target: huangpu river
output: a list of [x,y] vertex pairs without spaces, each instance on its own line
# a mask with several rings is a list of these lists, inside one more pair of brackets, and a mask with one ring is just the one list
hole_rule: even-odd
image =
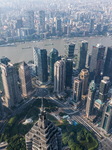
[[48,54],[52,48],[56,48],[59,52],[60,55],[64,55],[66,52],[66,45],[70,43],[76,43],[75,53],[77,53],[79,49],[79,43],[84,40],[88,41],[89,46],[88,47],[88,53],[91,53],[92,49],[92,46],[94,46],[98,44],[102,44],[103,45],[107,48],[108,46],[112,46],[112,37],[107,37],[101,36],[103,37],[99,37],[95,36],[97,37],[79,37],[71,38],[55,39],[48,39],[40,41],[36,41],[21,43],[23,42],[17,43],[15,43],[15,46],[0,47],[0,59],[3,55],[4,56],[8,57],[11,61],[13,63],[15,63],[23,61],[29,62],[27,61],[33,60],[33,47],[44,48],[47,50]]

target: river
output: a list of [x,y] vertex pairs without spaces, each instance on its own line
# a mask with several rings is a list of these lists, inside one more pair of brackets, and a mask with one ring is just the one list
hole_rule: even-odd
[[47,49],[48,53],[49,55],[49,53],[52,48],[56,48],[59,52],[60,55],[64,55],[66,50],[66,46],[68,42],[71,43],[71,42],[76,43],[76,52],[75,50],[76,54],[79,46],[79,43],[84,40],[88,41],[89,47],[88,53],[91,53],[92,48],[93,44],[94,46],[99,43],[107,47],[110,46],[112,46],[112,37],[105,37],[101,36],[103,37],[78,37],[67,39],[68,38],[58,39],[50,39],[44,40],[37,42],[38,41],[34,42],[17,43],[16,42],[16,46],[0,47],[0,59],[3,56],[7,56],[11,61],[13,63],[24,61],[28,62],[29,60],[33,60],[33,47],[36,46],[40,48],[44,48]]

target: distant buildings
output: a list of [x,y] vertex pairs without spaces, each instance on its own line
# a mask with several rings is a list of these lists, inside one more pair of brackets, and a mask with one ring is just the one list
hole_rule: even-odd
[[88,42],[87,41],[83,41],[80,43],[79,54],[79,60],[78,69],[80,70],[85,69],[87,56],[88,48]]
[[86,115],[88,119],[90,116],[91,114],[92,116],[94,104],[94,100],[96,88],[95,82],[93,81],[92,80],[89,86],[89,89],[88,94],[86,106]]
[[50,53],[49,55],[50,57],[50,77],[51,81],[54,81],[54,65],[55,63],[58,59],[58,50],[57,50],[54,48],[53,48]]
[[104,110],[104,112],[102,118],[101,125],[102,129],[108,133],[110,130],[111,128],[112,130],[112,100],[110,100],[110,101],[106,103]]
[[4,95],[5,93],[4,98],[4,104],[5,106],[10,108],[14,106],[19,102],[21,101],[20,90],[18,84],[18,79],[16,70],[14,66],[10,63],[8,65],[2,64],[1,63],[2,78],[3,85],[4,89]]
[[39,114],[39,119],[34,125],[29,132],[25,135],[26,147],[27,150],[37,149],[40,150],[62,150],[62,148],[61,129],[55,126],[52,122],[48,120],[46,114],[45,110],[41,107],[40,116]]
[[64,92],[65,84],[65,62],[62,60],[58,61],[54,64],[54,92],[58,94],[62,94]]
[[21,86],[22,91],[22,95],[23,97],[27,97],[31,95],[32,89],[31,77],[31,73],[29,68],[27,64],[24,62],[20,65],[19,70],[19,75]]
[[82,81],[78,78],[74,78],[73,91],[73,99],[76,103],[81,101],[82,89]]

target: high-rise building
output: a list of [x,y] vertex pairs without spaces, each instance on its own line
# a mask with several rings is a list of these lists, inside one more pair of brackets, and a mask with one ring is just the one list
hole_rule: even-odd
[[86,115],[88,119],[90,115],[92,115],[94,104],[94,100],[96,88],[94,80],[93,82],[92,80],[89,86],[89,89],[88,94],[86,106]]
[[94,29],[94,19],[91,19],[90,24],[90,33],[93,33]]
[[51,81],[54,81],[54,65],[55,63],[58,59],[58,50],[57,50],[54,48],[53,48],[50,53],[50,77]]
[[62,60],[58,61],[54,64],[54,92],[57,92],[55,93],[60,94],[64,92],[65,84],[65,62]]
[[105,76],[104,76],[100,83],[99,94],[99,98],[102,102],[102,103],[106,101],[107,101],[109,88],[110,88],[110,81],[109,77]]
[[21,86],[22,91],[22,95],[23,97],[27,97],[31,95],[32,90],[31,75],[29,66],[24,62],[20,65],[19,70],[19,75]]
[[8,64],[9,61],[10,63],[10,59],[4,56],[1,58],[0,59],[0,63],[2,63],[6,65]]
[[81,101],[81,97],[82,87],[82,81],[78,78],[74,78],[73,92],[73,99],[76,103],[80,101]]
[[72,43],[68,45],[67,48],[67,57],[69,58],[73,58],[74,56],[75,44],[72,44]]
[[1,94],[0,97],[0,121],[3,116],[3,107],[1,98]]
[[23,23],[22,19],[18,19],[16,23],[16,29],[19,29],[23,27]]
[[82,95],[86,95],[88,90],[88,85],[89,73],[87,69],[82,69],[79,75],[79,77],[82,81]]
[[106,105],[104,109],[104,112],[102,118],[101,125],[102,129],[108,133],[110,130],[111,128],[112,130],[112,100],[110,100],[110,101],[106,103]]
[[55,126],[51,121],[47,119],[47,116],[45,111],[42,106],[41,108],[40,115],[39,114],[39,119],[34,125],[29,132],[25,135],[26,147],[27,150],[62,150],[62,141],[61,137],[62,137],[61,133],[61,129]]
[[14,64],[9,63],[8,65],[2,64],[1,63],[2,78],[3,85],[4,89],[4,95],[5,93],[4,98],[4,105],[7,107],[11,107],[15,106],[19,101],[20,103],[21,98],[20,94],[20,90],[18,84],[18,78],[16,70],[14,66],[12,65]]
[[35,72],[36,70],[36,75],[38,75],[38,52],[39,48],[35,47],[33,48],[33,52],[34,64],[36,69]]
[[65,87],[67,87],[71,88],[72,86],[72,80],[73,66],[73,60],[71,59],[66,59],[66,72],[65,83]]
[[31,11],[27,11],[26,10],[25,15],[24,19],[25,18],[24,26],[25,28],[34,29],[34,11],[32,10]]
[[105,76],[109,76],[111,81],[112,81],[112,47],[108,47],[107,52],[105,63],[104,68],[104,74]]
[[56,30],[61,33],[62,31],[61,19],[57,18],[56,21]]
[[48,78],[48,73],[47,60],[47,50],[45,49],[38,49],[37,53],[38,59],[38,77],[41,82],[47,82]]
[[40,26],[40,31],[43,32],[45,31],[45,11],[41,10],[40,12],[39,10],[39,14]]
[[92,78],[95,76],[95,79],[99,82],[101,77],[101,73],[103,73],[104,58],[105,51],[105,47],[102,45],[97,44],[97,46],[93,46],[92,55],[91,56],[90,69],[89,69],[90,71],[90,75],[92,75],[91,79]]
[[80,44],[79,58],[78,70],[79,69],[80,70],[84,69],[86,65],[86,61],[88,48],[88,42],[86,41],[82,41]]

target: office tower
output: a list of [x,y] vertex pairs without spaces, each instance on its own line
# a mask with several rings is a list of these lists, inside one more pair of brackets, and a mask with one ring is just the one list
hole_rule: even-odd
[[102,45],[97,44],[96,46],[93,46],[92,55],[91,56],[90,69],[89,68],[90,72],[90,75],[92,75],[92,79],[95,75],[95,79],[99,82],[101,77],[101,73],[103,72],[104,58],[105,51],[105,47]]
[[25,18],[24,27],[27,28],[34,29],[34,11],[30,10],[32,11],[26,11],[25,14]]
[[19,75],[21,86],[22,91],[22,95],[23,97],[27,97],[31,95],[32,90],[31,75],[29,66],[24,62],[22,63],[21,64],[19,68]]
[[48,73],[47,60],[47,53],[46,49],[38,49],[37,53],[38,59],[38,77],[41,82],[47,82],[48,78]]
[[53,48],[50,53],[50,77],[51,81],[54,81],[54,65],[55,63],[58,59],[58,50],[57,50],[54,48]]
[[67,87],[71,88],[72,86],[72,80],[73,66],[73,60],[71,59],[66,59],[66,72],[65,83],[65,87]]
[[82,81],[82,95],[86,95],[88,90],[88,85],[89,73],[87,69],[82,69],[79,75],[79,77]]
[[8,64],[9,61],[10,63],[10,59],[4,56],[0,59],[0,63],[2,63],[6,65]]
[[99,35],[100,34],[101,34],[102,29],[102,25],[100,24],[98,24],[96,28],[96,29]]
[[57,18],[56,21],[56,29],[60,34],[62,32],[61,19]]
[[29,132],[25,135],[26,147],[27,150],[35,150],[33,149],[38,150],[62,150],[62,140],[61,129],[55,126],[51,121],[47,119],[47,116],[45,111],[42,106],[41,108],[39,118],[39,119],[34,125]]
[[16,29],[19,29],[23,27],[23,23],[22,19],[18,19],[16,22]]
[[40,31],[43,32],[45,31],[45,11],[41,10],[40,12],[39,10],[39,15],[40,27]]
[[51,31],[52,36],[55,36],[56,34],[56,27],[52,26]]
[[105,63],[104,68],[104,74],[105,76],[109,76],[111,81],[112,81],[112,47],[108,47],[107,52]]
[[90,24],[90,33],[93,33],[94,29],[94,19],[91,19]]
[[65,62],[62,60],[58,61],[54,64],[54,92],[57,92],[55,93],[60,94],[64,92],[65,82]]
[[12,65],[14,64],[9,63],[8,65],[2,64],[1,65],[2,79],[4,90],[4,95],[5,93],[4,98],[4,100],[6,107],[11,107],[15,106],[18,102],[20,102],[21,99],[20,92],[18,84],[18,78],[16,70],[14,66]]
[[73,91],[73,99],[76,103],[80,101],[81,101],[82,85],[82,81],[78,78],[74,78]]
[[35,72],[36,70],[36,75],[38,75],[38,52],[39,48],[35,47],[33,49],[33,54],[34,64],[36,69]]
[[72,43],[68,45],[67,48],[67,57],[70,58],[74,58],[74,56],[75,44],[72,44]]
[[78,69],[80,70],[84,69],[86,64],[86,60],[88,48],[88,42],[86,41],[82,41],[80,44],[79,58],[79,62]]
[[0,97],[0,121],[3,116],[3,107],[1,98],[1,94]]
[[86,115],[88,119],[90,115],[92,115],[94,103],[95,92],[96,90],[95,82],[93,81],[92,80],[89,86],[89,89],[88,94],[86,106]]
[[100,83],[99,94],[99,98],[102,102],[102,103],[106,101],[107,101],[109,88],[110,88],[110,81],[109,77],[105,76],[104,76]]
[[106,131],[107,133],[111,130],[109,129],[112,129],[112,100],[110,100],[110,101],[106,103],[106,105],[104,109],[104,112],[102,118],[101,125],[102,129]]

